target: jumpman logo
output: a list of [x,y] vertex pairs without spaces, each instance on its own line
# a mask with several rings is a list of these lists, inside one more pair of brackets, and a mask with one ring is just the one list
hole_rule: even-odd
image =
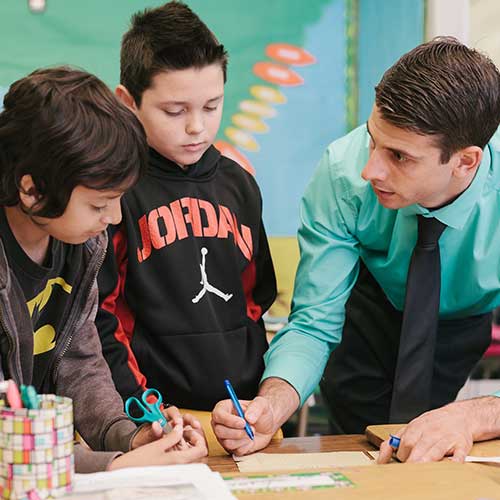
[[201,290],[192,300],[193,303],[198,303],[200,299],[204,296],[207,291],[212,293],[220,297],[227,302],[232,298],[233,294],[226,294],[222,292],[213,286],[208,282],[207,276],[205,268],[206,260],[206,256],[208,253],[208,251],[204,246],[201,250],[202,259],[202,263],[200,265],[201,275],[201,279],[200,284],[204,286]]

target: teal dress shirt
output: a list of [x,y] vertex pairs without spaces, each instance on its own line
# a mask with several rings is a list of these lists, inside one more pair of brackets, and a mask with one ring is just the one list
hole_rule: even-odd
[[298,391],[302,404],[319,382],[330,353],[340,343],[345,317],[345,304],[358,277],[360,257],[396,309],[403,310],[409,261],[417,238],[417,214],[435,217],[448,226],[440,238],[441,272],[440,319],[452,319],[489,312],[500,304],[500,131],[496,132],[484,151],[482,161],[470,186],[453,202],[432,212],[417,204],[397,210],[385,208],[379,202],[369,183],[361,178],[361,172],[367,162],[369,151],[369,137],[365,124],[330,145],[322,158],[301,202],[298,237],[301,256],[296,278],[289,324],[275,336],[265,356],[266,367],[263,378],[278,377],[287,381]]

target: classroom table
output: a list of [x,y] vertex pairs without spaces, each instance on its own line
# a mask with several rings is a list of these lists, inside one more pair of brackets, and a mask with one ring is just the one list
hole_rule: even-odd
[[[308,491],[289,491],[253,494],[246,493],[235,495],[240,500],[324,500],[328,499],[357,500],[428,500],[500,500],[500,467],[472,464],[459,464],[446,460],[438,463],[420,464],[405,464],[399,463],[358,467],[346,467],[339,471],[345,474],[356,486],[352,488],[345,488]],[[368,455],[377,448],[370,443],[364,435],[339,435],[333,436],[287,438],[280,441],[275,441],[262,451],[268,453],[310,453],[340,451],[361,451]],[[210,468],[226,477],[239,476],[238,467],[230,456],[205,457],[204,463],[208,464]],[[253,474],[241,474],[247,476]]]
[[[334,436],[303,437],[291,438],[285,438],[281,440],[272,441],[269,446],[262,451],[268,453],[310,453],[321,452],[344,451],[361,451],[366,452],[378,450],[371,444],[370,444],[364,435],[338,435]],[[229,456],[216,456],[203,459],[204,463],[208,464],[211,469],[217,472],[224,473],[231,473],[238,472],[238,468],[233,459]]]

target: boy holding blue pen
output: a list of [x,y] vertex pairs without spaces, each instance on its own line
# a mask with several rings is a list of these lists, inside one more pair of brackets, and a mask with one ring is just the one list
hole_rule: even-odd
[[[0,116],[0,377],[12,379],[17,384],[32,384],[40,392],[70,397],[73,401],[75,428],[94,451],[85,450],[79,445],[75,451],[77,472],[87,472],[137,465],[154,465],[194,461],[207,453],[203,435],[192,429],[200,426],[192,418],[186,421],[191,427],[184,428],[179,412],[171,407],[166,413],[175,428],[165,438],[158,424],[136,427],[123,411],[123,403],[113,384],[108,367],[103,357],[94,321],[97,304],[96,276],[105,254],[107,225],[121,220],[120,199],[125,191],[137,182],[144,169],[147,147],[143,128],[131,112],[119,102],[101,81],[86,72],[64,67],[36,71],[12,84],[4,99],[4,108]],[[11,406],[20,406],[19,397],[7,392]],[[180,451],[174,449],[184,437],[191,446]]]

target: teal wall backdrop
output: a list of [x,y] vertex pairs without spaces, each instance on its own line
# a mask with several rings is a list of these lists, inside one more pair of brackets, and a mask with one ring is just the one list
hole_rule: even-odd
[[359,0],[359,21],[358,56],[359,123],[366,121],[371,111],[374,98],[374,87],[378,83],[384,72],[388,68],[403,54],[423,41],[425,16],[424,11],[425,3],[420,0]]
[[[228,49],[230,58],[224,115],[217,146],[228,154],[240,158],[247,168],[254,171],[263,193],[265,222],[270,236],[294,236],[297,228],[299,200],[323,150],[332,140],[342,135],[357,122],[367,120],[372,104],[374,87],[384,70],[403,53],[423,40],[424,2],[419,0],[187,0],[188,5],[202,17]],[[113,87],[119,82],[119,45],[132,13],[143,8],[162,5],[160,0],[47,0],[47,10],[40,14],[31,13],[25,0],[1,0],[0,8],[0,97],[12,82],[38,67],[59,64],[73,64],[96,74]]]

